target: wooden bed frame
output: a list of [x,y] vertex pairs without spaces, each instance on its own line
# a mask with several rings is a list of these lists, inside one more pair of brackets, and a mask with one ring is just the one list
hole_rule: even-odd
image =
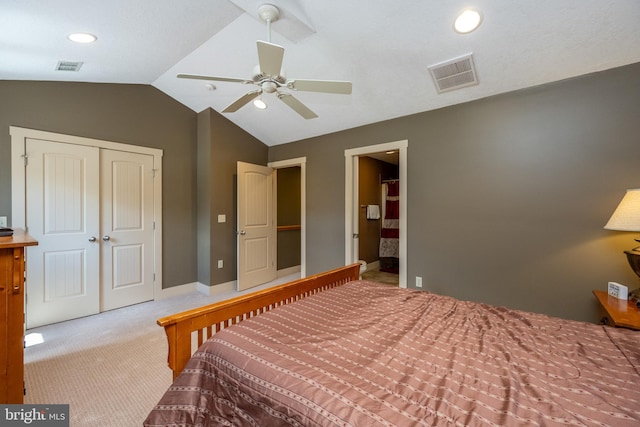
[[[169,348],[168,353],[168,365],[172,369],[174,381],[181,372],[195,350],[207,339],[224,328],[243,320],[270,310],[278,306],[294,302],[315,293],[341,285],[359,278],[360,263],[350,265],[310,276],[291,282],[205,306],[183,312],[158,319],[157,323],[164,328],[167,336]],[[192,341],[192,337],[197,335],[197,347],[193,348],[196,341]]]

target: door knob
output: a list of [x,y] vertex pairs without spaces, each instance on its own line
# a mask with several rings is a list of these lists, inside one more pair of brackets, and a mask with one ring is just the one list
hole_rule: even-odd
[[95,242],[97,240],[96,237],[92,236],[88,239],[90,243],[91,242]]
[[241,235],[245,235],[246,233],[246,231],[242,230],[243,231],[239,231],[238,234]]
[[102,240],[105,241],[105,242],[110,240],[110,236],[106,235],[102,237]]

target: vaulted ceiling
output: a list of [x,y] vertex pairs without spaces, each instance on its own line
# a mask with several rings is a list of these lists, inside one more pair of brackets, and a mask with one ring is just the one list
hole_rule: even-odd
[[[177,79],[179,73],[251,79],[258,61],[256,40],[268,40],[267,24],[258,16],[258,7],[266,2],[278,7],[281,17],[271,25],[271,42],[285,48],[283,67],[287,78],[352,81],[353,89],[351,95],[288,91],[317,114],[317,118],[306,120],[278,99],[275,93],[262,95],[268,109],[258,111],[250,102],[234,113],[224,113],[227,118],[269,146],[289,142],[595,72],[640,61],[640,2],[636,0],[547,0],[525,1],[503,0],[304,1],[286,0],[135,0],[4,0],[0,6],[0,79],[90,82],[152,85],[197,112],[210,107],[219,112],[256,86],[231,82]],[[428,67],[472,53],[478,83],[464,88],[438,93]],[[453,21],[468,6],[481,12],[481,26],[465,35],[454,31]],[[88,32],[98,37],[94,43],[80,44],[68,40],[69,33]],[[82,62],[79,71],[56,71],[59,61]]]

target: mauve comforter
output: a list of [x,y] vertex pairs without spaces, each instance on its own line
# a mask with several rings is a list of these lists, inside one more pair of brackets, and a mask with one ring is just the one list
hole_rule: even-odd
[[381,426],[446,425],[469,426],[559,425],[640,426],[640,333],[453,299],[424,292],[395,288],[365,281],[356,281],[315,295],[242,322],[216,334],[200,348],[145,421],[145,426]]

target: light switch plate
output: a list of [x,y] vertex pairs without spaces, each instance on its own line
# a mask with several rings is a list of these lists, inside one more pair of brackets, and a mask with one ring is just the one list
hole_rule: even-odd
[[226,215],[223,214],[219,214],[218,217],[218,223],[225,223],[226,221]]
[[7,227],[7,217],[5,216],[0,216],[0,227]]

